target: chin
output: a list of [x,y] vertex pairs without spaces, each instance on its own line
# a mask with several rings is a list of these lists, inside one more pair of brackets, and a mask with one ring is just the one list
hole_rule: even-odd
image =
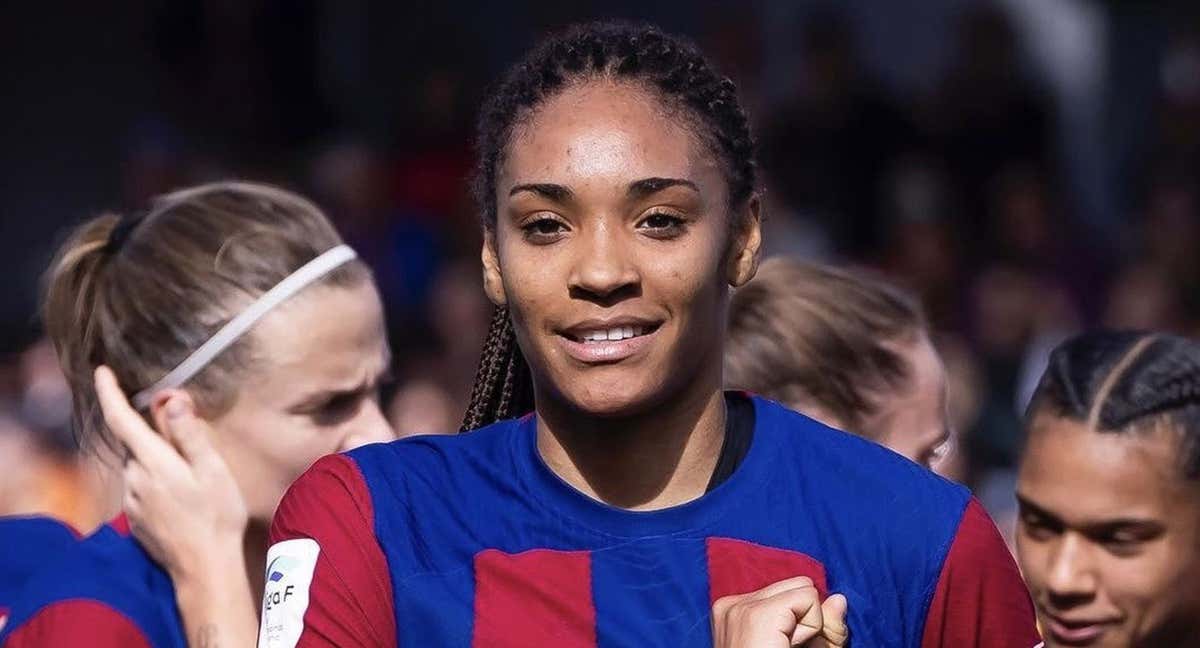
[[599,376],[573,375],[561,384],[567,388],[561,391],[562,397],[573,408],[594,417],[605,418],[620,418],[640,415],[652,410],[660,401],[658,392],[664,381],[635,380],[628,377],[623,379],[619,376]]

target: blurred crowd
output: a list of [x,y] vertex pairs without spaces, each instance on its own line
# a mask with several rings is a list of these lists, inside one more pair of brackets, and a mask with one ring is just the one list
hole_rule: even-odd
[[[739,83],[757,129],[765,184],[768,252],[875,268],[921,296],[949,372],[956,447],[939,470],[973,487],[1003,526],[1013,518],[1013,470],[1021,440],[1019,419],[1051,347],[1083,326],[1106,325],[1200,334],[1200,25],[1194,12],[1151,2],[946,2],[940,57],[919,75],[886,63],[906,56],[904,37],[878,42],[859,2],[709,5],[687,19],[644,15],[695,37]],[[399,435],[454,431],[461,420],[491,312],[480,286],[478,221],[468,192],[473,114],[486,82],[543,29],[603,13],[587,2],[577,13],[530,4],[526,23],[493,8],[473,18],[521,28],[475,40],[469,24],[443,29],[454,17],[440,14],[422,28],[371,4],[251,2],[196,2],[149,4],[135,31],[154,66],[155,110],[140,112],[123,139],[111,201],[93,206],[133,209],[171,188],[227,176],[277,182],[316,198],[375,271],[388,312],[395,381],[386,394],[387,412]],[[86,531],[113,509],[103,467],[78,453],[68,423],[69,396],[52,354],[26,315],[9,319],[0,370],[0,513],[50,512]],[[422,56],[435,40],[438,53],[458,49],[458,56]],[[395,44],[378,34],[395,18]],[[53,230],[87,214],[60,214]]]

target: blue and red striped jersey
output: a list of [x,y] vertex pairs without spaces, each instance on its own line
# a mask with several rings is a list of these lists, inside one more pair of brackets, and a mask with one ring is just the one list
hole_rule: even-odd
[[56,555],[27,581],[13,602],[8,626],[0,632],[0,644],[5,648],[41,648],[53,646],[86,646],[98,648],[186,648],[186,641],[170,578],[130,535],[127,521],[121,516]]
[[0,517],[0,632],[7,624],[11,604],[32,575],[55,560],[79,539],[77,532],[67,524],[46,516]]
[[823,593],[842,592],[849,600],[848,621],[855,646],[1032,648],[1038,641],[1030,599],[1000,535],[968,492],[879,446],[825,426],[770,401],[754,398],[754,434],[746,456],[728,479],[696,501],[664,510],[636,513],[590,499],[558,478],[542,461],[536,447],[536,421],[531,415],[458,436],[420,437],[366,447],[322,459],[293,485],[275,514],[259,646],[557,646],[562,647],[711,645],[711,602],[722,596],[749,592],[792,576],[809,575]]

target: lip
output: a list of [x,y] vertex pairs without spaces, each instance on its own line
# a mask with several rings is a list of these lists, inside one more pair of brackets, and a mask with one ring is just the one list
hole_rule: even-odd
[[1069,646],[1088,646],[1097,642],[1112,625],[1114,621],[1107,619],[1089,620],[1091,619],[1075,620],[1063,619],[1054,615],[1045,613],[1045,629],[1050,636],[1057,644]]
[[[591,365],[616,363],[638,354],[653,342],[661,327],[662,321],[635,317],[622,316],[613,318],[585,320],[555,332],[560,345],[570,357],[579,362]],[[620,340],[606,341],[582,342],[582,335],[589,331],[609,329],[619,327],[639,327],[649,331],[639,336]]]

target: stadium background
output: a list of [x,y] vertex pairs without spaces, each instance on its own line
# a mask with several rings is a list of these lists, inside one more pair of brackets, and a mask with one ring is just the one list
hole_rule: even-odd
[[689,35],[738,82],[761,144],[769,251],[876,268],[922,296],[950,371],[952,412],[959,438],[944,472],[974,487],[1002,524],[1011,517],[1012,467],[1020,441],[1019,414],[1050,346],[1083,326],[1105,325],[1200,333],[1200,11],[1190,2],[1051,0],[757,0],[735,3],[626,0],[402,3],[364,0],[166,0],[118,3],[40,2],[0,7],[0,124],[0,273],[0,513],[53,512],[86,531],[112,506],[104,470],[76,453],[67,421],[69,397],[35,320],[38,277],[67,225],[103,209],[137,209],[149,196],[187,184],[233,176],[279,183],[316,198],[376,271],[387,307],[398,382],[388,393],[389,414],[400,433],[457,429],[490,311],[479,286],[477,220],[466,190],[473,114],[488,83],[541,34],[570,22],[607,16],[646,20]]

